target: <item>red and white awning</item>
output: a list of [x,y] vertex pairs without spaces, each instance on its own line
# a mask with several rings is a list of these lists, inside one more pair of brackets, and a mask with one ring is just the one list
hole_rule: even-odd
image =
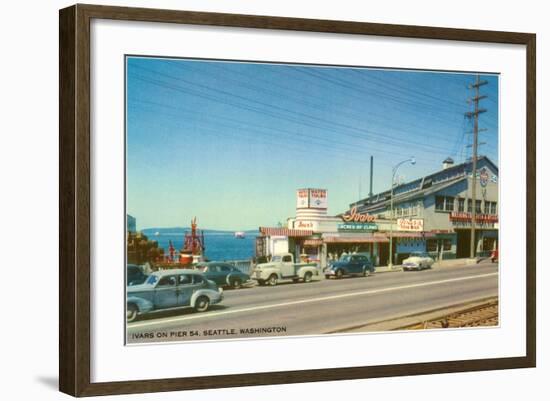
[[390,242],[388,238],[384,236],[375,236],[353,237],[348,237],[342,236],[344,237],[328,237],[324,238],[324,242],[328,244],[345,243],[347,244],[352,243],[360,244],[361,243],[385,243]]
[[262,235],[269,236],[276,236],[299,237],[305,237],[313,235],[313,230],[305,230],[291,229],[279,227],[260,227],[259,230]]
[[305,239],[303,242],[303,246],[310,246],[314,247],[315,246],[319,246],[323,244],[323,240],[319,238],[320,239]]
[[436,234],[431,232],[406,232],[394,231],[392,235],[395,238],[432,238],[436,237]]

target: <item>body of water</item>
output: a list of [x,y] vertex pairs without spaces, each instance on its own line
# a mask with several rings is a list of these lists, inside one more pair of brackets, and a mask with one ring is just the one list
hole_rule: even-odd
[[[204,233],[205,256],[212,261],[237,260],[249,260],[254,256],[255,250],[255,235],[251,235],[247,233],[246,237],[242,239],[235,238],[233,233]],[[165,250],[165,254],[168,254],[169,244],[171,240],[174,247],[178,252],[183,246],[185,233],[161,233],[158,235],[148,235],[148,239],[157,241],[159,246]]]

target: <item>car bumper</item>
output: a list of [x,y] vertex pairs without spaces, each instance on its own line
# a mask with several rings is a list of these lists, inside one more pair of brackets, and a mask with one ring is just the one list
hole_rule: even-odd
[[214,292],[214,293],[210,298],[210,303],[212,304],[216,304],[222,301],[224,297],[224,292],[222,288],[219,288],[218,291]]

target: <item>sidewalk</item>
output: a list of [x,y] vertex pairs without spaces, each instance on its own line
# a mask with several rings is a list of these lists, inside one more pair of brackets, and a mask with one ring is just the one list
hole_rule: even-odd
[[383,273],[394,272],[398,272],[402,271],[402,266],[400,265],[393,265],[392,269],[388,266],[376,266],[375,269],[375,273]]
[[434,263],[433,267],[437,268],[454,267],[462,266],[473,265],[490,262],[489,258],[478,257],[476,258],[466,258],[452,259],[440,260]]
[[[473,265],[490,262],[490,259],[486,258],[477,258],[473,259],[467,258],[462,258],[458,259],[448,259],[436,261],[431,268],[436,268],[457,267],[462,266]],[[402,271],[402,265],[394,265],[390,270],[389,266],[377,266],[375,272],[378,273],[397,272]]]

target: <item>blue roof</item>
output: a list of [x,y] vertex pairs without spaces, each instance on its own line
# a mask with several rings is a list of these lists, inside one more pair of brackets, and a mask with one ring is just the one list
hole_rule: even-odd
[[[463,163],[446,168],[421,178],[395,186],[393,192],[394,200],[401,201],[409,198],[423,196],[429,189],[432,193],[434,189],[438,190],[448,186],[447,184],[453,184],[466,176],[471,169],[472,161],[468,161]],[[383,205],[385,201],[389,200],[391,192],[389,189],[353,203],[349,206],[365,207],[366,205],[369,208]],[[479,156],[478,161],[485,161],[498,173],[498,167],[486,156]],[[444,162],[450,159],[452,161],[449,157]],[[405,194],[407,196],[402,198]]]

